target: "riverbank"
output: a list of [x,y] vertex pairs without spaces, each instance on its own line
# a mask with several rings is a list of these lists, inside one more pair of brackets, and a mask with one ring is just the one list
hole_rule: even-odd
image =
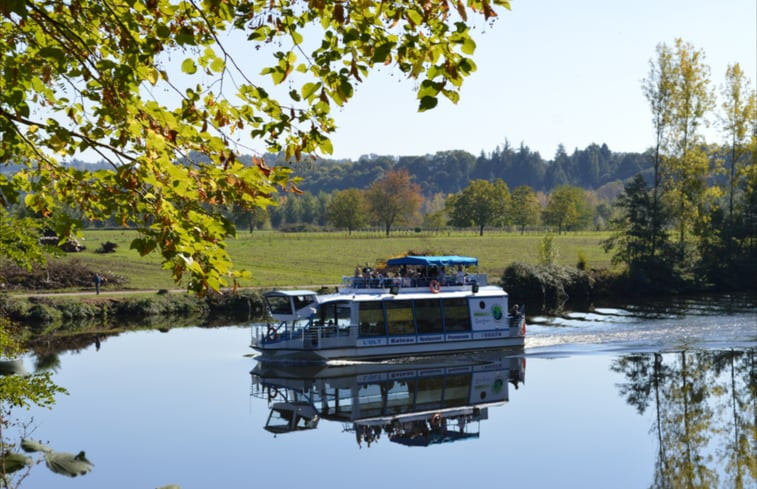
[[0,295],[0,312],[6,318],[19,325],[22,337],[28,339],[32,337],[77,334],[85,332],[105,334],[110,331],[146,328],[160,329],[186,325],[227,325],[246,322],[254,318],[261,317],[264,311],[261,293],[257,290],[241,290],[234,293],[212,294],[202,297],[182,291],[170,291],[162,289],[157,291],[111,291],[98,294],[88,292]]
[[543,314],[558,315],[572,310],[587,311],[599,303],[627,304],[633,300],[644,300],[685,295],[710,294],[737,292],[756,293],[755,287],[725,287],[721,285],[698,283],[682,280],[671,276],[666,280],[652,281],[620,271],[608,269],[595,269],[583,270],[578,268],[554,265],[532,265],[521,263],[514,263],[505,268],[500,283],[509,294],[511,303],[524,304],[530,315]]

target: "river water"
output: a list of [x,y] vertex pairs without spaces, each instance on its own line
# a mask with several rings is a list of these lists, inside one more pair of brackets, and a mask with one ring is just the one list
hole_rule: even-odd
[[[60,353],[54,364],[53,381],[69,390],[52,408],[13,413],[33,430],[30,437],[72,454],[83,450],[94,465],[91,472],[73,479],[53,473],[42,462],[31,469],[21,488],[153,488],[174,484],[181,488],[327,487],[336,488],[438,487],[617,488],[678,487],[757,488],[757,430],[757,308],[754,295],[684,299],[635,306],[609,307],[558,317],[531,317],[525,350],[494,355],[466,355],[409,363],[353,364],[345,361],[325,369],[263,369],[250,355],[247,327],[192,328],[126,333],[101,340],[80,350]],[[26,369],[34,370],[34,358],[26,358]]]

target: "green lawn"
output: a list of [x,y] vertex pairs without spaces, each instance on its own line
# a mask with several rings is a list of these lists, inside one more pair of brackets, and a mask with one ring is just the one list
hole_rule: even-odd
[[[479,258],[479,270],[489,274],[491,278],[498,278],[507,265],[516,261],[530,263],[537,263],[539,244],[544,234],[487,233],[482,237],[473,232],[428,233],[398,232],[388,238],[378,232],[355,232],[350,236],[346,233],[281,233],[272,231],[242,233],[228,244],[229,252],[237,267],[252,272],[252,278],[242,282],[241,286],[274,286],[331,285],[339,283],[341,276],[352,274],[356,264],[372,263],[410,251],[473,256]],[[154,254],[141,258],[136,251],[129,249],[129,243],[136,235],[135,231],[84,231],[86,251],[76,254],[68,254],[64,260],[77,260],[95,270],[122,275],[128,278],[128,287],[137,289],[175,288],[168,272],[161,269],[158,256]],[[610,256],[603,251],[599,243],[608,233],[583,232],[566,234],[553,238],[559,252],[559,263],[572,266],[577,263],[579,251],[585,256],[589,267],[601,268],[610,266]],[[119,244],[115,254],[99,254],[94,252],[105,240]]]

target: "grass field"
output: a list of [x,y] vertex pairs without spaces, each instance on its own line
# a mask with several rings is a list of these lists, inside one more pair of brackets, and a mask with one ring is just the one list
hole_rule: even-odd
[[[487,233],[482,237],[473,232],[430,233],[398,232],[388,238],[379,232],[327,233],[281,233],[273,231],[263,231],[252,234],[242,233],[228,244],[229,252],[237,268],[251,271],[252,278],[241,282],[242,286],[267,286],[333,285],[339,283],[341,276],[352,274],[356,264],[375,263],[388,257],[402,254],[409,251],[472,256],[479,258],[479,271],[489,274],[490,279],[497,279],[507,265],[513,262],[537,263],[538,248],[544,234]],[[84,231],[85,252],[65,255],[64,260],[76,260],[96,271],[121,275],[128,279],[127,287],[134,289],[155,289],[176,287],[167,271],[161,270],[159,257],[154,254],[142,257],[128,246],[136,235],[135,231],[117,230]],[[599,243],[609,235],[605,233],[583,232],[554,236],[554,242],[559,252],[558,263],[573,266],[577,263],[579,252],[585,256],[589,267],[600,268],[610,267],[610,256],[603,251]],[[94,253],[106,240],[118,244],[117,252],[109,254]]]

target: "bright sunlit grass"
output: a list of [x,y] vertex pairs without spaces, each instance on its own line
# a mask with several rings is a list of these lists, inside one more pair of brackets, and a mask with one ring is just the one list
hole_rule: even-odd
[[[489,274],[490,279],[498,279],[507,265],[513,262],[537,263],[538,259],[538,247],[544,233],[521,234],[487,231],[483,237],[474,232],[394,232],[388,239],[382,232],[353,232],[351,236],[345,232],[319,233],[282,233],[274,231],[257,231],[252,234],[242,232],[228,243],[228,250],[237,268],[250,271],[253,278],[242,281],[241,286],[313,286],[338,284],[343,275],[351,275],[356,265],[376,262],[411,251],[419,253],[452,254],[478,257],[480,271]],[[64,260],[77,260],[95,270],[122,275],[128,278],[128,287],[134,289],[155,289],[176,287],[167,271],[161,269],[159,258],[155,253],[141,258],[136,251],[129,249],[130,242],[137,236],[135,231],[115,230],[97,230],[84,232],[86,251],[76,254],[68,254]],[[559,253],[558,264],[576,266],[579,252],[586,257],[589,268],[604,268],[610,266],[610,256],[604,252],[599,243],[609,234],[597,232],[582,232],[553,236]],[[100,254],[94,252],[106,241],[114,242],[119,246],[114,254]]]

